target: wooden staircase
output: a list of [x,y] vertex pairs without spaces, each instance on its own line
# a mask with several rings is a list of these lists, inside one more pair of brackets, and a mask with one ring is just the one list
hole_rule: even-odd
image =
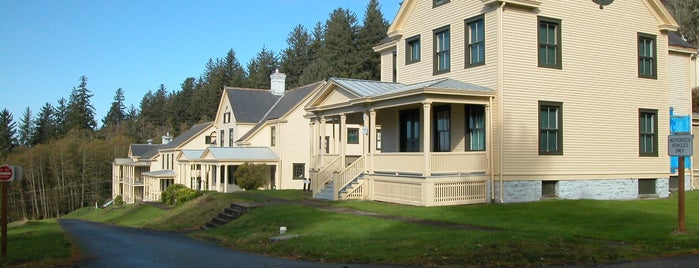
[[218,227],[226,224],[229,222],[238,218],[251,209],[249,205],[232,203],[229,208],[225,208],[223,212],[219,213],[203,226],[202,225],[201,229],[205,230]]

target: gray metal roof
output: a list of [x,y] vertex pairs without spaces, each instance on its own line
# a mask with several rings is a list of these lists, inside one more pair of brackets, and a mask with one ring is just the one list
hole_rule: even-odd
[[117,158],[114,160],[114,164],[119,165],[128,165],[134,163],[132,159],[130,158]]
[[195,125],[186,131],[176,137],[168,143],[163,145],[160,149],[169,149],[176,148],[180,146],[185,142],[189,140],[213,124],[213,122],[209,122]]
[[143,176],[156,177],[163,177],[170,178],[168,177],[173,177],[177,174],[172,170],[158,170],[156,171],[146,172],[142,173]]
[[233,111],[233,113],[237,122],[248,123],[256,123],[260,121],[281,96],[272,94],[270,90],[234,88],[225,88],[226,93]]
[[240,140],[244,140],[254,134],[258,129],[262,127],[267,120],[277,119],[283,116],[294,108],[301,104],[301,101],[305,98],[316,88],[324,82],[320,81],[315,83],[304,86],[290,90],[286,91],[284,95],[279,99],[265,116],[258,123],[258,124],[249,131],[247,133],[238,139]]
[[161,144],[157,144],[146,152],[142,154],[139,158],[139,160],[144,159],[150,159],[152,158],[158,154],[158,149],[162,146]]
[[132,156],[137,157],[141,156],[145,153],[154,148],[158,146],[159,145],[151,144],[131,144],[130,146],[130,150],[132,154]]
[[493,92],[495,91],[487,87],[486,87],[464,82],[448,78],[443,78],[407,85],[396,83],[383,82],[367,80],[362,80],[338,78],[333,78],[329,79],[343,88],[353,93],[359,97],[365,97],[378,96],[397,93],[417,89],[439,89],[465,91],[488,92]]
[[203,154],[205,150],[182,150],[182,154],[184,159],[187,160],[196,160],[200,159]]
[[336,78],[334,77],[329,79],[329,81],[333,81],[341,87],[353,93],[358,97],[362,97],[373,96],[378,95],[385,92],[399,89],[403,86],[402,84],[386,82],[368,80],[364,80],[341,78]]
[[265,147],[209,147],[207,150],[211,153],[216,160],[223,160],[246,161],[276,161],[280,158],[269,148]]

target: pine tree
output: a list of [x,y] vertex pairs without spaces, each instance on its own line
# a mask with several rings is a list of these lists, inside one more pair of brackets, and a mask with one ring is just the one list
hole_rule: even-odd
[[69,107],[68,106],[68,102],[65,98],[61,98],[58,100],[58,104],[52,113],[53,117],[55,120],[54,124],[55,126],[54,133],[51,134],[52,138],[54,136],[59,137],[65,135],[68,131],[68,127],[66,121]]
[[255,58],[251,59],[247,66],[248,70],[248,76],[246,86],[252,88],[270,88],[270,76],[278,67],[278,59],[274,52],[266,49],[267,48],[263,46],[262,50],[256,54]]
[[7,155],[13,148],[16,144],[15,129],[16,122],[13,122],[13,117],[11,113],[7,109],[3,109],[0,113],[0,159],[5,159]]
[[358,31],[357,19],[354,13],[349,10],[338,8],[331,13],[329,18],[326,22],[325,28],[324,45],[320,51],[319,57],[327,62],[330,68],[329,75],[337,77],[355,78],[354,67],[357,61],[357,47],[356,43]]
[[76,88],[73,88],[68,104],[68,108],[66,118],[66,130],[75,129],[82,129],[93,130],[96,126],[96,122],[94,118],[95,114],[95,109],[90,102],[90,98],[93,96],[87,86],[87,76],[80,76],[80,85]]
[[28,148],[31,144],[33,136],[33,132],[34,126],[32,119],[32,113],[30,108],[27,106],[20,122],[20,126],[18,134],[19,135],[18,140],[19,145],[24,146]]
[[309,48],[309,56],[310,62],[304,69],[299,80],[299,84],[302,85],[308,84],[327,79],[331,76],[329,63],[323,58],[319,56],[324,46],[325,26],[319,22],[314,27],[312,38]]
[[105,117],[102,121],[104,127],[116,126],[120,124],[126,117],[125,113],[125,109],[124,100],[125,100],[124,93],[122,88],[118,88],[115,93],[114,100],[111,105],[110,108]]
[[32,145],[43,144],[59,136],[58,130],[59,126],[56,125],[57,119],[56,121],[57,116],[56,111],[50,103],[46,103],[39,111],[35,120],[33,124],[33,130],[31,131],[33,135],[30,144]]
[[310,46],[312,40],[310,34],[306,31],[305,27],[299,24],[288,34],[287,41],[288,47],[281,53],[280,68],[286,75],[286,83],[290,89],[301,85],[299,81],[305,67],[309,65],[311,61]]
[[379,43],[386,35],[389,24],[380,10],[380,5],[377,0],[371,0],[366,8],[362,27],[359,32],[357,41],[358,45],[357,57],[358,61],[355,67],[355,78],[370,80],[380,80],[380,55],[373,51],[373,47]]

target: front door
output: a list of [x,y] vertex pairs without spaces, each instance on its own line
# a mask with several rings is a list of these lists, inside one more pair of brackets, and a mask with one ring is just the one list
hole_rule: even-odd
[[419,110],[417,109],[413,109],[407,110],[400,111],[399,115],[400,133],[400,152],[419,152],[420,148],[419,143],[420,139]]

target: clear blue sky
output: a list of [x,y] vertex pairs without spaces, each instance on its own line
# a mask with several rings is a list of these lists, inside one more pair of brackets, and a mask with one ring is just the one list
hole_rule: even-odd
[[[30,107],[34,118],[41,107],[47,102],[55,106],[60,98],[68,98],[73,87],[77,87],[79,76],[88,76],[88,87],[94,95],[91,100],[96,109],[96,120],[100,126],[118,88],[124,88],[127,107],[132,104],[137,108],[141,99],[148,90],[155,90],[163,83],[170,92],[178,90],[186,77],[200,77],[209,58],[223,58],[229,49],[233,49],[242,65],[246,66],[250,59],[264,47],[277,53],[287,47],[286,38],[295,25],[302,24],[310,33],[317,22],[325,22],[332,10],[342,7],[353,11],[361,23],[368,0],[323,0],[189,1],[119,0],[115,1],[73,0],[60,1],[0,0],[0,109],[9,109],[18,125],[26,107]],[[385,18],[391,23],[402,0],[379,0]]]

